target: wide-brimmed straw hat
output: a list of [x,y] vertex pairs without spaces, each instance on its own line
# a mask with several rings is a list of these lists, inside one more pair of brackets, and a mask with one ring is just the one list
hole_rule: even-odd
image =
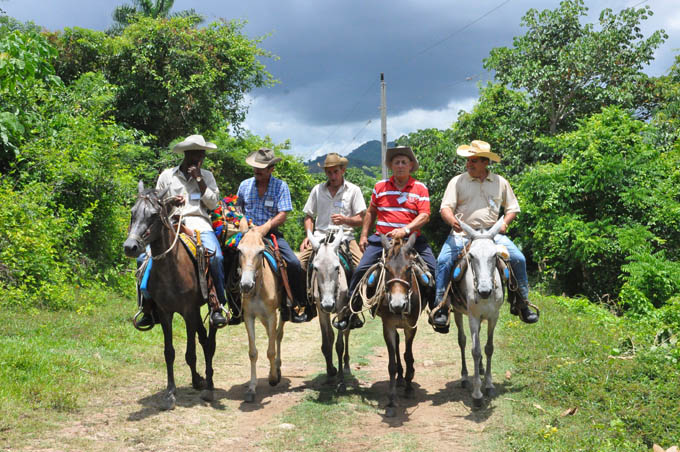
[[419,163],[411,147],[407,146],[400,146],[387,149],[385,160],[385,164],[390,167],[392,159],[396,156],[401,155],[406,156],[411,159],[414,163],[412,171],[413,172],[417,171],[419,167]]
[[496,162],[500,162],[501,159],[499,155],[491,151],[490,144],[484,141],[478,140],[474,140],[468,145],[462,145],[457,148],[457,155],[468,158],[469,157],[485,157]]
[[202,135],[191,135],[181,142],[176,144],[173,148],[172,152],[180,154],[186,151],[193,150],[199,150],[212,151],[217,149],[217,147],[214,143],[206,142]]
[[266,148],[261,148],[251,153],[246,157],[245,162],[252,167],[261,169],[269,167],[274,165],[283,159],[279,157],[275,157],[274,151],[270,149]]
[[318,166],[322,168],[328,168],[338,166],[344,166],[346,167],[348,163],[348,159],[343,157],[336,153],[328,153],[323,164],[317,163]]

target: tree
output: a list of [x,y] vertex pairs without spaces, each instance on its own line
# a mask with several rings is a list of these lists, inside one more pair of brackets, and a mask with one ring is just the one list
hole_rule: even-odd
[[575,120],[599,111],[603,106],[616,105],[636,109],[644,99],[647,76],[642,73],[642,68],[653,59],[654,50],[668,37],[663,30],[654,31],[646,40],[640,30],[640,23],[653,13],[648,6],[639,9],[629,8],[623,10],[617,15],[610,9],[603,10],[599,17],[599,30],[595,30],[592,24],[581,25],[580,18],[586,15],[587,9],[582,0],[563,0],[557,9],[538,11],[531,8],[522,19],[521,24],[529,29],[525,35],[513,38],[513,48],[502,47],[493,49],[484,63],[485,68],[496,72],[495,76],[497,80],[516,89],[527,90],[537,108],[548,120],[548,131],[552,136],[561,130],[568,130]]
[[113,14],[114,24],[110,30],[111,33],[117,34],[136,20],[139,16],[154,18],[185,17],[192,18],[196,24],[203,22],[203,16],[197,13],[194,9],[184,10],[170,14],[174,0],[133,0],[132,4],[124,4],[115,8]]

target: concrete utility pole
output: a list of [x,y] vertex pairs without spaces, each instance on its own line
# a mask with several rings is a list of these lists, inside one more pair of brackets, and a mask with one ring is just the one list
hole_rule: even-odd
[[384,73],[381,73],[380,79],[381,79],[381,146],[381,159],[382,175],[383,179],[387,179],[387,168],[385,164],[386,152],[387,148],[386,127],[386,87],[384,79]]

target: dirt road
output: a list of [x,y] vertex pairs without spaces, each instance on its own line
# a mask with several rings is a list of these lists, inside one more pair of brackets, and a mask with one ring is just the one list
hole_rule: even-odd
[[[401,398],[396,418],[385,418],[384,411],[388,381],[386,349],[375,337],[380,337],[380,320],[376,318],[350,336],[350,353],[352,357],[352,373],[346,394],[336,397],[333,384],[326,382],[325,366],[320,349],[320,334],[317,320],[301,325],[287,324],[283,344],[282,382],[274,388],[267,384],[267,364],[263,329],[258,324],[258,342],[259,348],[257,400],[247,405],[242,401],[249,376],[249,365],[245,328],[241,325],[219,332],[215,371],[215,402],[204,403],[190,386],[190,374],[183,360],[184,347],[180,340],[176,340],[177,357],[175,367],[178,389],[176,409],[168,412],[159,410],[161,393],[165,386],[165,370],[162,361],[162,344],[158,343],[157,358],[144,374],[134,373],[122,366],[120,373],[109,386],[96,389],[77,413],[66,415],[54,430],[26,439],[11,451],[175,451],[235,450],[239,451],[306,450],[303,429],[287,421],[289,414],[306,399],[322,403],[333,397],[345,402],[345,409],[335,416],[350,416],[351,420],[328,445],[315,447],[319,450],[365,451],[372,450],[424,450],[471,451],[473,445],[479,445],[484,429],[494,421],[493,401],[481,409],[472,410],[469,390],[460,388],[459,354],[455,334],[436,335],[422,317],[415,341],[415,395],[412,399]],[[379,346],[371,347],[364,364],[357,364],[356,351],[362,341],[369,337]],[[501,394],[505,369],[494,369],[494,378]],[[336,422],[337,419],[319,419],[318,422]]]

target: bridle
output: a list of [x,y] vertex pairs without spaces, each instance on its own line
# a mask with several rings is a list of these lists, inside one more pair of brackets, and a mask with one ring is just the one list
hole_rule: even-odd
[[155,260],[164,258],[175,246],[179,237],[179,233],[184,215],[181,214],[178,222],[176,231],[172,226],[168,215],[162,214],[165,205],[156,198],[152,198],[149,194],[138,194],[138,200],[146,201],[153,207],[158,209],[158,218],[153,220],[141,235],[133,233],[129,233],[127,237],[135,240],[144,250],[150,242],[149,240],[153,232],[152,228],[156,225],[157,221],[160,220],[161,224],[173,232],[175,236],[173,241],[169,248],[157,256],[151,255],[150,257]]

